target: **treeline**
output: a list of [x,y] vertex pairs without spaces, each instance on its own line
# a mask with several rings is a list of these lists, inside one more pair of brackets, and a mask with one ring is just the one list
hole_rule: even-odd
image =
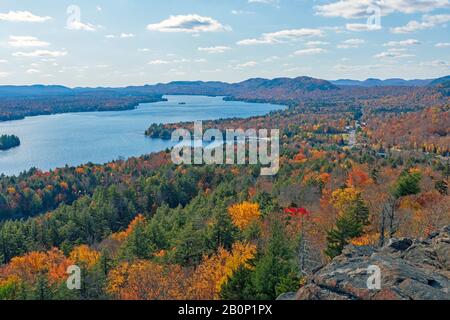
[[16,147],[20,145],[20,140],[17,136],[13,135],[1,135],[0,138],[0,150],[7,150]]
[[31,95],[23,96],[8,96],[0,98],[0,121],[17,120],[28,116],[45,115],[59,113],[101,111],[121,111],[134,109],[139,103],[147,103],[163,101],[162,95],[153,94],[135,93],[119,93],[112,91],[106,91],[104,92],[88,92],[52,95],[41,95],[35,96]]
[[448,157],[450,154],[450,128],[448,124],[450,121],[450,104],[432,107],[419,111],[396,115],[390,114],[379,114],[375,115],[371,114],[367,116],[368,134],[371,143],[387,149],[392,148],[421,151]]
[[157,138],[165,140],[170,140],[171,138],[172,130],[166,127],[168,126],[161,124],[157,124],[153,123],[145,132],[145,135],[151,138]]

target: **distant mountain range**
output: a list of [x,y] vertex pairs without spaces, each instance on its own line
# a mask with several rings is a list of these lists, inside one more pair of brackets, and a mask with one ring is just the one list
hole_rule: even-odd
[[242,82],[232,84],[218,81],[176,81],[165,84],[160,83],[155,85],[133,86],[118,88],[101,87],[93,88],[81,88],[83,87],[71,88],[58,85],[0,86],[0,96],[6,97],[23,96],[60,95],[68,95],[84,93],[102,93],[109,94],[113,93],[120,94],[138,93],[173,94],[196,94],[219,95],[232,95],[237,92],[257,90],[257,91],[268,90],[284,91],[289,93],[296,92],[305,92],[337,90],[350,86],[370,88],[373,87],[396,87],[400,86],[411,87],[440,86],[445,85],[450,81],[450,76],[446,76],[438,79],[423,79],[407,80],[396,78],[383,80],[371,78],[363,81],[347,79],[342,79],[330,81],[308,77],[266,79],[260,78],[254,78],[246,80]]
[[[413,80],[391,79],[385,80],[369,79],[365,81],[345,80],[330,81],[308,77],[264,79],[260,78],[254,78],[233,84],[215,81],[206,82],[200,81],[177,81],[164,84],[160,84],[117,88],[99,87],[95,88],[71,88],[58,85],[0,86],[0,121],[20,119],[26,116],[70,112],[126,110],[134,108],[141,103],[161,101],[164,95],[196,95],[225,96],[227,100],[234,100],[254,102],[267,102],[283,104],[289,106],[301,106],[312,108],[327,106],[345,108],[357,108],[363,104],[367,106],[378,106],[382,104],[386,107],[400,109],[429,106],[430,101],[424,97],[431,97],[435,104],[446,103],[450,94],[450,75],[439,79],[429,80]],[[391,101],[379,100],[389,96]]]

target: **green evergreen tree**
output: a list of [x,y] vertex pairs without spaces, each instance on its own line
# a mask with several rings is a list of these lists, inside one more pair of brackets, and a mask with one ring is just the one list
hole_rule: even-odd
[[404,196],[417,194],[420,192],[420,188],[421,174],[417,172],[412,172],[404,171],[400,176],[396,184],[393,194],[395,198],[399,198]]
[[440,180],[435,183],[435,188],[440,194],[444,195],[448,195],[448,186],[447,182],[443,180]]
[[327,248],[325,252],[330,258],[334,258],[340,254],[345,246],[348,244],[350,239],[361,236],[363,234],[364,226],[368,224],[369,210],[360,194],[359,194],[355,201],[348,208],[337,220],[335,228],[329,231],[327,235]]
[[253,283],[256,294],[255,293],[255,298],[265,300],[274,300],[277,296],[277,287],[283,282],[286,275],[298,272],[293,249],[294,245],[287,237],[284,226],[279,220],[272,221],[270,238],[262,255],[256,262],[253,277]]
[[252,282],[252,277],[253,271],[241,265],[233,274],[231,278],[227,282],[222,285],[220,296],[222,300],[250,300],[254,299],[254,292]]

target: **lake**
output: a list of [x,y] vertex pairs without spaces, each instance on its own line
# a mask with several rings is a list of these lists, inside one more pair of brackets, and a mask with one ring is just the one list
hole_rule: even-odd
[[271,111],[283,109],[280,105],[226,101],[221,97],[191,96],[171,95],[164,97],[169,100],[165,102],[140,104],[135,110],[99,112],[73,113],[28,117],[22,120],[4,122],[0,122],[0,134],[14,134],[20,138],[21,143],[19,147],[5,151],[0,151],[0,174],[14,175],[34,167],[44,170],[49,170],[67,165],[75,166],[89,162],[98,163],[105,163],[116,159],[142,155],[163,150],[174,145],[171,141],[147,138],[143,132],[153,123],[174,123],[183,121],[210,120],[235,117],[244,118],[266,114]]

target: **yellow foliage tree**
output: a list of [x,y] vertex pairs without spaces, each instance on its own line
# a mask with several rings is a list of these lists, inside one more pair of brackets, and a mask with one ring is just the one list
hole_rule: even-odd
[[231,217],[233,224],[241,230],[243,230],[249,225],[253,222],[257,220],[261,215],[259,206],[258,204],[245,201],[240,204],[236,204],[230,207],[229,207],[228,211]]
[[98,261],[100,257],[100,253],[96,251],[89,248],[89,246],[85,245],[80,245],[82,246],[75,247],[72,251],[69,256],[69,259],[73,261],[77,264],[81,264],[83,266],[87,268],[92,268]]
[[228,280],[241,265],[247,268],[252,268],[248,263],[256,254],[256,246],[251,244],[246,244],[238,242],[233,245],[231,252],[224,249],[220,248],[216,254],[210,257],[204,257],[202,263],[198,266],[189,280],[187,298],[197,300],[218,299],[222,285],[228,281]]
[[348,209],[349,205],[352,205],[357,199],[361,192],[357,189],[353,187],[347,187],[349,188],[339,189],[335,190],[332,194],[332,202],[335,208],[338,209],[339,213],[343,213],[344,212]]

